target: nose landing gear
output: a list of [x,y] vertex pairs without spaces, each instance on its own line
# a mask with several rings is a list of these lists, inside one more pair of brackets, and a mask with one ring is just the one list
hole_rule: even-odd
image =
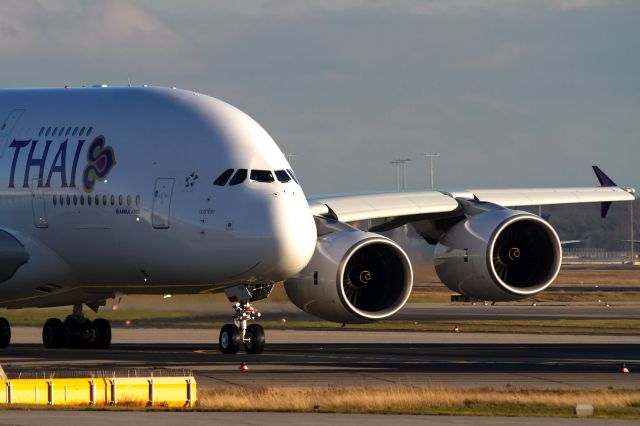
[[233,306],[235,310],[233,318],[233,324],[227,324],[222,327],[219,337],[219,346],[222,353],[227,354],[236,354],[242,344],[247,354],[259,354],[263,352],[265,345],[265,333],[263,327],[257,324],[248,325],[248,321],[254,320],[262,316],[253,306],[251,302],[265,298],[270,294],[273,285],[269,285],[256,287],[251,287],[247,285],[240,285],[224,290],[230,301],[235,302]]

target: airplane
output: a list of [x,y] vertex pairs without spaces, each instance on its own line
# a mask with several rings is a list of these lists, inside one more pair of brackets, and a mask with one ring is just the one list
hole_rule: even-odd
[[[399,192],[307,198],[286,157],[266,131],[248,115],[221,100],[193,91],[159,87],[97,87],[0,90],[0,237],[0,308],[73,306],[66,319],[48,318],[41,331],[45,348],[78,347],[105,349],[111,344],[111,325],[104,319],[89,320],[84,314],[84,305],[97,312],[109,299],[126,294],[195,294],[224,292],[235,308],[234,320],[221,328],[218,342],[222,353],[261,353],[265,346],[265,330],[254,322],[260,315],[253,303],[267,297],[275,284],[283,281],[287,295],[295,305],[314,316],[340,323],[363,323],[388,318],[405,305],[413,286],[413,266],[400,245],[379,233],[409,224],[434,248],[435,271],[448,288],[470,297],[492,301],[515,300],[535,295],[551,285],[561,266],[561,244],[555,231],[544,219],[512,207],[565,203],[610,202],[635,199],[634,190],[605,181],[601,187]],[[9,346],[12,328],[6,318],[0,318],[0,348]],[[358,230],[349,223],[375,220],[369,229]]]

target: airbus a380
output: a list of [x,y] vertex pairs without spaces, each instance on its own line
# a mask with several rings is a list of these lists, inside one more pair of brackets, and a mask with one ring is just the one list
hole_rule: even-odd
[[[83,305],[96,311],[110,299],[122,294],[184,294],[225,292],[236,310],[232,322],[222,328],[219,339],[221,352],[234,354],[243,346],[247,353],[262,353],[265,343],[264,329],[251,321],[259,316],[252,303],[268,296],[274,284],[285,280],[286,292],[294,304],[317,317],[345,324],[380,320],[395,314],[407,301],[413,285],[412,264],[400,245],[378,233],[410,223],[434,248],[434,265],[445,286],[468,296],[488,300],[517,300],[541,292],[553,281],[561,265],[561,244],[553,228],[540,217],[509,207],[531,205],[634,200],[633,190],[603,183],[603,187],[507,190],[432,191],[307,198],[282,152],[265,130],[245,113],[217,99],[191,91],[153,87],[79,88],[0,90],[0,290],[0,308],[74,306],[66,319],[50,318],[41,331],[46,348],[77,347],[107,348],[112,338],[109,322],[103,319],[88,320],[83,313]],[[0,317],[0,347],[7,347],[12,336],[9,321]],[[365,231],[349,226],[350,222],[375,219],[375,225]]]

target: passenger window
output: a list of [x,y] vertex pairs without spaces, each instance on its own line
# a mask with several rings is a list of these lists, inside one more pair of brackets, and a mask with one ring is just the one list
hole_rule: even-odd
[[289,175],[285,170],[278,170],[274,172],[279,182],[285,183],[291,181],[291,177]]
[[95,195],[95,199],[94,199],[96,207],[97,206],[101,205],[100,204],[100,200],[99,195]]
[[110,203],[112,206],[115,205],[115,195],[111,195],[110,198]]
[[102,202],[103,206],[106,206],[107,204],[107,197],[108,196],[104,195],[102,197]]
[[216,178],[213,184],[219,186],[225,186],[233,173],[234,169],[227,169],[226,171],[221,174],[218,178]]
[[247,176],[247,169],[238,169],[233,177],[229,183],[231,186],[240,184],[244,182],[246,180]]
[[250,180],[267,183],[274,182],[275,180],[271,171],[267,170],[251,170],[250,176]]
[[119,195],[118,200],[119,207],[120,206],[124,205],[123,204],[123,195]]
[[80,205],[83,206],[84,206],[84,195],[81,195],[80,198]]
[[54,195],[53,198],[53,205],[56,206],[57,204],[57,196]]
[[90,206],[92,205],[92,198],[89,194],[87,197],[87,205]]

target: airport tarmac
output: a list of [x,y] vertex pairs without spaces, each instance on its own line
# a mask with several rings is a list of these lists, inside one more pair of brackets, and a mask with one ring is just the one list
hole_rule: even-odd
[[134,424],[140,426],[173,426],[177,424],[187,424],[191,426],[218,424],[232,424],[238,426],[273,425],[317,426],[349,424],[350,425],[385,426],[391,424],[399,426],[420,424],[429,426],[436,425],[465,426],[536,426],[542,423],[555,426],[592,425],[628,426],[637,424],[636,420],[616,420],[564,418],[506,417],[450,416],[429,416],[374,414],[282,413],[245,412],[240,413],[190,412],[186,413],[166,412],[141,412],[111,411],[107,412],[85,411],[7,411],[0,413],[0,426],[66,426],[76,424],[99,426],[111,426],[115,424]]
[[637,420],[628,420],[560,418],[492,417],[449,416],[385,415],[361,414],[295,413],[234,412],[107,412],[75,411],[71,412],[59,411],[5,411],[0,413],[0,426],[65,426],[75,424],[98,426],[111,426],[115,424],[134,424],[140,426],[173,426],[177,424],[186,424],[194,426],[217,424],[232,424],[237,426],[274,425],[293,424],[301,426],[318,426],[347,424],[351,425],[384,426],[391,424],[401,426],[418,424],[428,426],[438,425],[463,426],[537,426],[543,423],[546,426],[585,426],[606,424],[610,426],[620,426],[637,425]]
[[[589,389],[640,389],[637,373],[640,368],[640,336],[610,336],[486,333],[436,333],[381,331],[360,331],[345,329],[321,330],[267,330],[267,347],[262,355],[223,355],[217,351],[217,330],[198,329],[114,328],[112,347],[108,350],[44,349],[41,344],[39,327],[13,327],[14,342],[0,353],[4,370],[11,375],[19,372],[61,375],[65,370],[127,370],[163,368],[193,371],[200,388],[238,386],[429,386],[458,388]],[[247,362],[250,371],[238,372],[240,361]],[[624,363],[632,372],[627,374],[620,373],[619,368]]]

